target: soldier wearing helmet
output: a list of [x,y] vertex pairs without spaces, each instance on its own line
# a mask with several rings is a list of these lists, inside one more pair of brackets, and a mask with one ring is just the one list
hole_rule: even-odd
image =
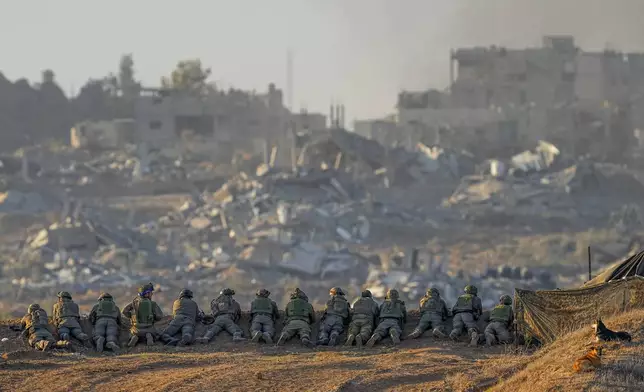
[[[193,343],[195,333],[196,323],[204,319],[204,313],[199,308],[197,304],[193,299],[193,292],[189,289],[184,288],[180,292],[177,299],[173,302],[173,318],[165,329],[161,334],[161,340],[170,345],[176,344],[180,346],[184,346]],[[179,340],[174,336],[181,332],[181,337]]]
[[513,324],[514,318],[512,303],[512,298],[508,295],[501,295],[499,303],[490,313],[490,321],[484,332],[486,340],[486,346],[491,346],[497,343],[506,344],[511,342],[512,338],[509,330]]
[[316,320],[315,313],[312,306],[308,301],[306,294],[297,287],[290,295],[291,299],[287,305],[285,311],[285,324],[277,344],[282,345],[294,336],[299,334],[302,344],[308,347],[313,347],[314,345],[310,338],[311,332],[311,326]]
[[384,303],[380,306],[379,313],[380,322],[371,337],[367,343],[367,347],[372,347],[377,342],[381,340],[388,335],[390,336],[394,344],[400,344],[400,337],[402,333],[402,329],[407,320],[407,313],[405,303],[399,299],[399,295],[398,291],[394,289],[390,289],[387,293]]
[[52,316],[53,322],[57,329],[60,339],[64,341],[70,341],[71,337],[73,337],[83,342],[86,347],[91,347],[91,343],[88,335],[83,332],[79,322],[80,318],[79,306],[73,301],[70,292],[62,291],[57,294],[58,300],[53,306]]
[[477,295],[477,288],[472,285],[467,285],[464,290],[465,294],[461,295],[454,306],[452,311],[454,315],[453,324],[453,328],[449,336],[452,340],[457,341],[464,328],[467,328],[468,334],[470,337],[470,346],[477,346],[479,337],[477,322],[482,313],[482,304],[480,299]]
[[137,297],[123,309],[122,314],[131,321],[130,338],[128,342],[128,347],[134,347],[140,338],[145,338],[147,346],[152,346],[158,335],[155,325],[156,322],[161,320],[163,316],[162,310],[152,298],[154,291],[154,287],[152,283],[148,283],[139,287]]
[[351,321],[348,330],[348,337],[345,346],[351,346],[355,340],[355,342],[357,347],[362,347],[363,343],[367,341],[371,336],[374,327],[377,323],[377,319],[379,312],[379,305],[373,300],[372,293],[368,290],[366,290],[361,293],[361,297],[359,298],[353,303],[351,311]]
[[252,337],[252,341],[256,343],[262,338],[267,344],[272,344],[275,332],[274,322],[279,318],[279,311],[276,303],[269,298],[271,292],[265,289],[261,289],[256,292],[256,297],[251,303],[251,323],[250,332]]
[[115,303],[113,297],[108,293],[103,293],[98,297],[98,302],[92,309],[89,316],[90,321],[94,327],[93,332],[93,338],[98,352],[103,352],[104,346],[115,352],[119,350],[118,339],[121,324],[122,326],[120,309]]
[[46,311],[41,308],[39,304],[34,303],[28,306],[27,312],[21,321],[21,325],[22,337],[26,338],[29,345],[38,350],[45,351],[55,347],[64,348],[69,346],[69,342],[65,341],[56,342],[48,327],[48,317]]
[[210,305],[214,322],[207,330],[203,337],[196,339],[200,344],[206,344],[222,331],[225,330],[233,336],[233,341],[237,342],[245,340],[242,329],[237,324],[241,316],[241,308],[238,302],[233,299],[235,291],[229,288],[224,288],[218,297],[212,300]]
[[339,287],[332,287],[329,292],[330,297],[326,304],[324,312],[321,320],[318,338],[318,345],[324,345],[335,346],[338,337],[344,330],[344,325],[349,322],[350,311],[349,304],[345,297],[343,290]]
[[438,289],[434,288],[427,289],[427,291],[425,296],[421,298],[419,304],[421,316],[418,326],[415,329],[407,338],[419,338],[427,329],[432,329],[433,336],[440,338],[446,338],[447,336],[444,332],[443,322],[448,318],[448,310],[445,302],[440,296]]

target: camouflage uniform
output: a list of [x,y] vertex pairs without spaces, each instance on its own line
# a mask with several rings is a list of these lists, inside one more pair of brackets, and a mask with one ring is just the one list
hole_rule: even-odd
[[157,332],[154,325],[156,321],[160,321],[163,316],[163,314],[157,303],[151,300],[154,289],[150,283],[139,288],[138,296],[124,308],[122,314],[131,321],[130,338],[127,346],[134,347],[137,343],[139,339],[145,337],[147,345],[150,346],[154,344],[154,341],[157,337]]
[[407,318],[407,313],[404,301],[399,300],[399,295],[397,290],[391,289],[388,292],[384,303],[380,306],[379,313],[380,322],[371,337],[367,343],[367,347],[372,347],[377,342],[381,340],[388,335],[390,336],[394,344],[400,343],[400,337],[402,333],[402,328],[406,322]]
[[482,313],[482,304],[480,299],[477,295],[477,287],[469,285],[465,287],[465,294],[460,296],[453,308],[454,319],[453,320],[453,328],[449,336],[452,340],[456,341],[461,334],[464,328],[466,328],[470,337],[470,346],[476,346],[479,339],[477,321]]
[[338,337],[344,330],[344,325],[349,321],[349,304],[344,296],[344,292],[338,287],[330,289],[331,298],[327,301],[320,325],[320,329],[318,337],[318,344],[325,345],[334,346]]
[[87,346],[91,347],[89,336],[83,332],[79,322],[80,318],[79,308],[77,304],[73,302],[71,294],[63,291],[58,293],[58,302],[53,305],[53,314],[52,316],[53,322],[57,329],[60,339],[64,341],[69,341],[71,337],[74,337],[81,341]]
[[253,342],[258,342],[262,337],[265,342],[271,344],[275,333],[274,321],[279,318],[279,311],[276,303],[268,298],[271,293],[265,289],[261,289],[256,293],[256,297],[251,304],[251,325],[250,329]]
[[374,327],[377,323],[377,319],[380,310],[378,305],[373,299],[370,290],[366,290],[361,293],[361,297],[353,303],[351,322],[348,329],[348,336],[345,345],[350,347],[355,339],[357,347],[362,347],[363,342],[366,342],[371,336]]
[[432,332],[435,337],[445,338],[443,323],[447,318],[449,313],[445,302],[440,296],[439,290],[433,288],[426,291],[426,295],[420,299],[420,307],[421,317],[418,325],[408,338],[419,338],[427,330],[433,328]]
[[207,343],[216,336],[224,329],[233,336],[233,341],[239,341],[244,340],[242,330],[237,324],[241,316],[241,307],[232,297],[236,292],[231,289],[223,289],[218,297],[211,301],[211,307],[212,315],[215,319],[213,323],[206,332],[203,337],[197,339],[198,342],[203,344]]
[[291,301],[287,304],[285,312],[286,318],[285,325],[277,344],[281,345],[297,334],[300,338],[303,344],[308,347],[314,346],[310,339],[311,331],[310,325],[315,322],[315,314],[312,306],[308,301],[308,296],[298,288],[291,294]]
[[[197,322],[203,320],[205,314],[199,308],[197,304],[193,299],[193,292],[188,289],[183,289],[180,293],[178,299],[173,302],[173,318],[162,333],[161,339],[168,344],[188,345],[194,341],[195,328]],[[181,334],[181,340],[176,339],[174,336],[180,332]]]
[[[21,319],[21,326],[22,336],[26,337],[30,346],[38,350],[44,351],[51,348],[57,344],[55,339],[48,328],[48,318],[45,310],[40,307],[39,304],[30,304],[26,315]],[[62,342],[57,345],[65,348],[68,344],[68,342]]]
[[96,346],[97,351],[101,352],[107,341],[107,348],[117,351],[119,348],[118,341],[120,332],[121,320],[120,310],[114,302],[113,297],[108,293],[104,293],[99,296],[99,301],[92,309],[89,316],[90,322],[94,325],[93,336]]
[[512,298],[506,294],[500,297],[500,304],[493,309],[490,314],[490,322],[484,331],[486,340],[486,345],[490,346],[497,342],[504,344],[510,343],[512,339],[511,335],[508,329],[513,323],[514,319],[512,304]]

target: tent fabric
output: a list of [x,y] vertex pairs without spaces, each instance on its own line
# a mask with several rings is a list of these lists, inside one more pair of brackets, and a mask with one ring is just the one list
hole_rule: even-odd
[[[639,276],[632,276],[626,278],[579,289],[567,290],[534,291],[515,289],[516,318],[516,330],[527,338],[535,337],[544,343],[552,342],[562,335],[584,327],[590,327],[599,316],[603,318],[638,308],[644,308],[644,278]],[[626,268],[623,273],[627,273],[633,269]]]
[[596,277],[586,283],[581,287],[589,287],[624,278],[636,276],[644,277],[644,250],[640,250],[639,252],[620,261],[614,264],[609,267]]

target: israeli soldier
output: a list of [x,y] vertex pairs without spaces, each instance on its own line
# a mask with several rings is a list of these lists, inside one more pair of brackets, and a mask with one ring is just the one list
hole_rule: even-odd
[[348,336],[345,345],[350,347],[355,340],[357,347],[362,347],[363,343],[367,341],[371,336],[374,327],[377,323],[377,318],[379,314],[379,307],[372,297],[372,293],[368,290],[366,290],[361,293],[361,297],[354,302],[351,313],[351,322],[348,329]]
[[275,331],[274,323],[279,317],[279,311],[276,303],[269,298],[270,292],[265,289],[257,290],[256,297],[251,303],[251,325],[250,330],[253,342],[258,342],[262,338],[267,344],[272,344]]
[[157,336],[157,332],[154,324],[162,318],[163,314],[157,303],[152,300],[154,289],[153,285],[150,283],[139,287],[137,297],[123,309],[122,314],[131,321],[130,338],[128,342],[128,347],[133,347],[137,344],[139,339],[145,337],[147,346],[153,345]]
[[512,304],[512,298],[508,295],[502,295],[500,298],[500,303],[490,312],[490,321],[484,332],[487,346],[491,346],[496,343],[506,344],[511,342],[511,335],[509,331],[514,319]]
[[318,341],[318,345],[324,345],[335,346],[338,337],[344,330],[345,323],[348,323],[350,315],[350,309],[349,304],[342,289],[338,287],[334,287],[329,291],[330,297],[325,306],[325,309],[321,320]]
[[94,327],[93,332],[93,338],[98,352],[102,352],[105,346],[115,352],[119,350],[118,340],[120,331],[121,321],[121,315],[119,307],[115,303],[113,297],[108,293],[102,293],[98,299],[98,303],[92,309],[89,316],[90,321]]
[[[173,302],[173,318],[162,333],[160,338],[167,344],[177,344],[181,347],[192,343],[194,339],[196,323],[204,318],[204,313],[199,308],[197,304],[193,299],[193,292],[187,288],[180,291],[178,298]],[[177,333],[181,333],[181,339],[174,338]]]
[[233,299],[235,291],[229,288],[226,288],[221,291],[219,296],[211,301],[211,307],[212,315],[215,319],[213,323],[206,332],[203,337],[196,339],[200,344],[206,344],[216,336],[224,329],[233,336],[233,341],[237,342],[245,340],[243,336],[243,331],[237,324],[241,316],[241,308],[238,302]]
[[308,347],[313,347],[314,345],[310,338],[311,332],[311,326],[315,321],[316,317],[312,305],[308,302],[308,298],[305,293],[297,287],[290,295],[290,300],[286,307],[285,314],[285,325],[277,344],[282,345],[296,334],[300,337],[302,344]]
[[41,308],[39,304],[33,304],[29,305],[27,312],[21,321],[21,336],[27,339],[29,345],[38,350],[45,351],[54,347],[61,348],[69,347],[69,341],[62,341],[56,342],[48,327],[49,324],[47,315],[45,310]]
[[453,308],[453,312],[454,316],[453,321],[453,328],[449,336],[452,340],[457,341],[464,328],[467,328],[468,335],[470,336],[470,346],[477,346],[479,336],[477,322],[482,313],[482,304],[480,299],[477,295],[477,288],[472,285],[467,285],[464,290],[465,294],[460,296]]
[[70,341],[71,336],[83,342],[87,347],[91,347],[91,343],[88,335],[84,333],[79,323],[80,317],[79,308],[77,304],[73,302],[71,294],[65,291],[62,291],[57,294],[58,300],[53,306],[53,322],[57,329],[60,339],[64,341]]
[[373,347],[373,345],[388,335],[390,336],[394,344],[399,344],[403,326],[406,322],[407,318],[407,313],[405,303],[399,299],[399,295],[398,291],[394,289],[390,289],[387,293],[384,303],[380,306],[379,313],[380,322],[371,337],[367,343],[367,347]]
[[415,329],[408,337],[414,339],[420,337],[426,330],[431,329],[434,337],[441,338],[446,338],[447,336],[444,331],[443,322],[447,319],[449,312],[446,303],[440,296],[438,289],[432,288],[427,291],[425,296],[421,298],[419,304],[421,316],[418,326]]

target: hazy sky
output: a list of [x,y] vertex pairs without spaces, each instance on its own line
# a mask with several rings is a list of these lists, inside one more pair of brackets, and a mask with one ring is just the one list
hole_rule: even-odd
[[447,86],[449,49],[453,47],[497,44],[512,47],[540,45],[542,34],[576,34],[579,46],[603,49],[607,43],[621,50],[644,50],[644,0],[180,0],[119,0],[103,1],[81,0],[0,0],[2,12],[0,19],[0,70],[10,79],[25,77],[32,81],[39,81],[41,69],[52,68],[64,91],[77,90],[89,77],[100,77],[117,70],[120,54],[133,52],[137,76],[147,85],[157,85],[161,76],[169,73],[178,60],[197,57],[213,69],[213,79],[223,85],[264,91],[270,81],[285,88],[287,48],[292,48],[294,55],[294,110],[302,107],[327,113],[330,100],[342,101],[347,107],[347,119],[382,116],[393,111],[396,95],[402,89],[443,88]]

